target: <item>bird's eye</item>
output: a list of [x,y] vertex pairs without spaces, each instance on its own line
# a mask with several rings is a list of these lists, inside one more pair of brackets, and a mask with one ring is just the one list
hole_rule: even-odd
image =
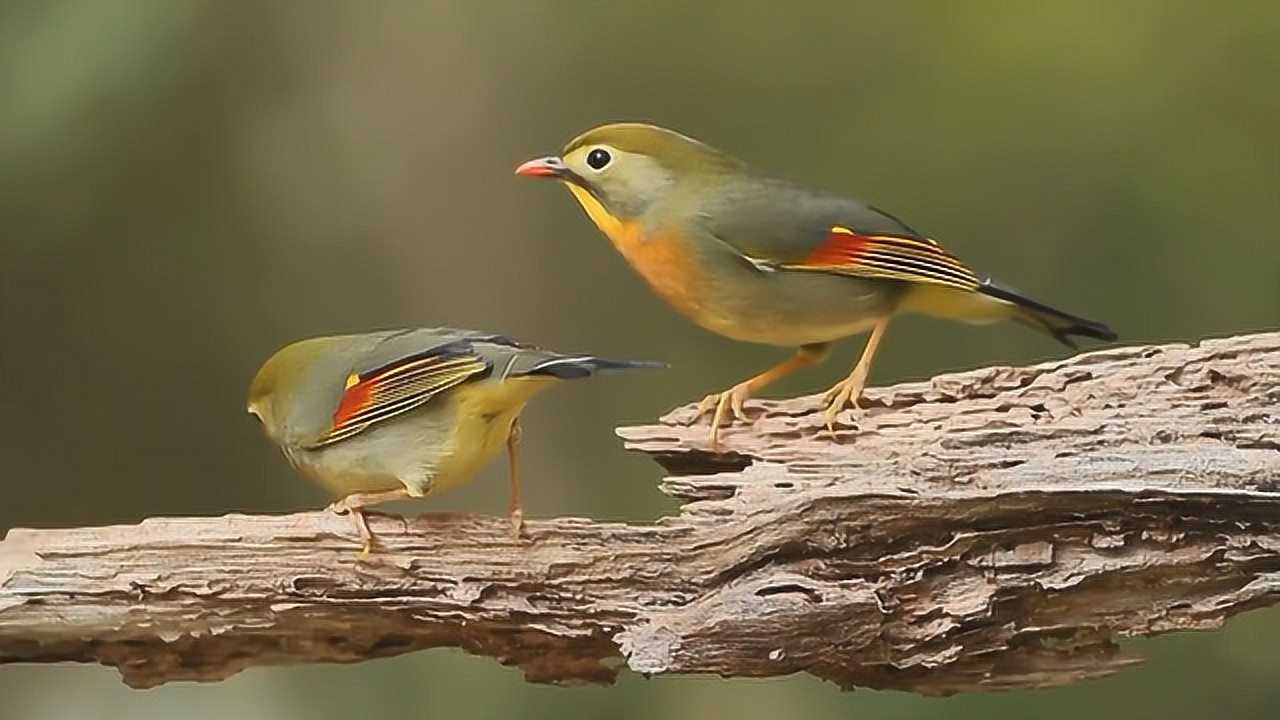
[[587,165],[594,170],[598,171],[602,170],[611,162],[612,158],[609,152],[601,148],[596,148],[590,151],[586,159]]

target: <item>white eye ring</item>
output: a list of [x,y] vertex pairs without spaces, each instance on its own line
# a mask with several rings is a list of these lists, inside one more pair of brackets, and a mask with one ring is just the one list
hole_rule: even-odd
[[613,156],[607,147],[599,146],[591,149],[587,154],[585,160],[587,167],[596,172],[600,172],[607,168],[613,160]]

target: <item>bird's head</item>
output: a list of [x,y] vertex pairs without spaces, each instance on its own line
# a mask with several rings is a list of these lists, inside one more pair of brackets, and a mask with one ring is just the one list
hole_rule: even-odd
[[609,233],[608,223],[629,222],[639,218],[655,203],[682,188],[742,168],[739,161],[699,141],[674,131],[652,125],[637,123],[619,123],[601,126],[588,131],[570,141],[559,156],[550,156],[527,161],[516,169],[517,175],[560,180],[565,183],[600,228]]
[[320,416],[330,412],[333,404],[328,396],[332,388],[318,386],[314,381],[318,375],[326,378],[331,367],[345,367],[349,364],[340,344],[346,337],[314,338],[293,343],[277,351],[257,372],[250,386],[247,401],[247,411],[261,422],[265,434],[275,443],[283,443],[290,430],[290,421],[301,405],[317,404]]
[[283,363],[279,362],[278,356],[273,356],[256,374],[251,384],[247,400],[247,411],[259,421],[265,434],[271,439],[278,442],[279,430],[273,401],[279,382]]

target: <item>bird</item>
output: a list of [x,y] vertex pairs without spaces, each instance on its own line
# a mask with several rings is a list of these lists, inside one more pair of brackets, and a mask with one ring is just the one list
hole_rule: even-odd
[[980,275],[934,240],[888,212],[837,193],[811,189],[756,169],[722,150],[676,131],[641,122],[605,124],[576,136],[557,154],[520,163],[516,175],[561,181],[597,227],[659,297],[702,328],[738,341],[797,348],[792,357],[700,402],[692,421],[711,415],[710,446],[718,448],[720,428],[727,422],[750,423],[744,401],[780,378],[826,360],[835,341],[869,331],[865,348],[851,371],[825,393],[824,425],[833,436],[838,415],[851,405],[857,408],[875,357],[892,318],[909,312],[979,324],[1011,319],[1074,347],[1073,335],[1113,342],[1118,337],[1107,325],[1058,310]]
[[466,482],[506,447],[509,465],[511,534],[518,542],[524,527],[518,459],[521,435],[520,416],[529,398],[559,381],[582,378],[601,372],[665,366],[661,363],[617,360],[543,350],[497,334],[453,328],[411,328],[305,339],[288,345],[271,356],[253,377],[246,407],[293,467],[339,497],[328,510],[352,516],[365,556],[376,546],[363,511],[366,506],[407,498],[420,498]]

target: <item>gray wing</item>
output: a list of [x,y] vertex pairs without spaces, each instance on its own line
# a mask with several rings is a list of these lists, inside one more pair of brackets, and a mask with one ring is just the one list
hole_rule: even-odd
[[797,263],[805,260],[828,240],[833,227],[845,227],[860,234],[893,236],[928,242],[927,238],[894,216],[850,198],[810,191],[783,180],[753,177],[747,177],[728,183],[710,197],[696,213],[705,231],[753,260],[778,264]]
[[347,358],[343,367],[320,367],[312,379],[329,385],[311,396],[324,407],[313,408],[305,417],[322,419],[323,427],[312,427],[300,445],[315,448],[343,441],[383,422],[423,406],[461,384],[490,377],[498,380],[523,375],[545,375],[562,378],[584,377],[597,371],[659,366],[653,363],[608,360],[592,356],[558,353],[527,346],[497,334],[449,328],[420,328],[335,338],[331,341],[344,344],[346,352],[332,353],[335,358]]
[[364,337],[377,337],[376,342],[371,343],[354,364],[351,371],[366,374],[385,366],[395,364],[410,356],[433,353],[474,352],[475,344],[498,345],[510,347],[520,347],[518,342],[497,334],[457,328],[441,327],[437,328],[413,328],[384,332]]
[[975,291],[982,283],[972,268],[895,217],[854,200],[831,195],[811,193],[784,181],[747,179],[734,182],[715,196],[703,214],[704,232],[761,269],[832,274],[896,282],[937,285],[964,291]]
[[308,416],[324,424],[311,429],[302,445],[314,448],[330,445],[354,436],[378,424],[420,407],[442,393],[467,381],[487,376],[494,365],[477,347],[478,343],[509,342],[497,335],[445,328],[392,331],[332,339],[339,343],[346,343],[345,351],[334,355],[344,359],[345,366],[324,368],[320,381],[329,385],[312,396],[325,408],[311,408]]

